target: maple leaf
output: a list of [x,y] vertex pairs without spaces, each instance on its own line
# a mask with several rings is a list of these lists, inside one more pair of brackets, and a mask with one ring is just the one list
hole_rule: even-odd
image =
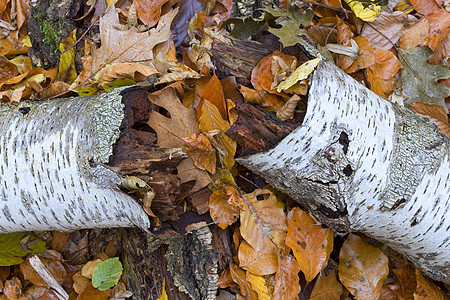
[[419,47],[408,50],[398,49],[400,54],[399,58],[403,68],[401,72],[401,84],[403,92],[410,98],[404,102],[407,106],[419,100],[428,103],[440,105],[447,111],[445,104],[445,98],[450,95],[450,89],[447,87],[437,82],[437,80],[450,77],[450,72],[445,66],[437,66],[428,64],[427,59],[431,56],[432,51],[426,47]]
[[381,292],[383,281],[389,273],[388,260],[381,250],[364,242],[358,235],[350,234],[344,243],[341,249],[339,259],[339,278],[343,285],[358,299],[378,299]]

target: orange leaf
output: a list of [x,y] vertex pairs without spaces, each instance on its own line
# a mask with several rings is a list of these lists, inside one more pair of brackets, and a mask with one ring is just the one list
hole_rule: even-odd
[[88,285],[91,285],[91,280],[81,275],[81,271],[77,271],[72,277],[73,281],[73,287],[76,293],[80,294],[86,289]]
[[333,247],[333,234],[330,228],[324,229],[311,218],[308,214],[297,207],[295,207],[288,213],[288,229],[286,239],[286,245],[292,249],[295,256],[307,282],[312,281],[316,276],[326,265]]
[[169,0],[135,0],[133,3],[135,4],[140,20],[146,25],[150,28],[154,26],[159,21],[161,13],[161,7]]
[[[336,11],[333,10],[326,7],[315,5],[311,5],[312,9],[316,15],[322,18],[327,17],[332,17],[336,16]],[[342,5],[340,0],[313,0],[311,4],[314,2],[320,3],[330,7],[338,8],[342,8]]]
[[217,286],[220,288],[224,289],[224,288],[237,286],[238,285],[234,282],[232,277],[231,274],[230,265],[230,267],[226,269],[221,273],[220,277],[217,282],[216,285]]
[[441,9],[425,16],[428,20],[430,28],[430,33],[427,45],[434,51],[438,48],[441,43],[450,33],[450,12],[444,9]]
[[[47,269],[60,284],[62,284],[67,274],[65,269],[61,262],[56,260],[53,260],[41,257],[40,259]],[[20,264],[20,269],[23,274],[25,279],[31,282],[36,285],[48,288],[47,284],[29,263],[29,259],[28,259]]]
[[[282,96],[286,96],[286,93],[277,93],[276,87],[281,80],[280,77],[285,77],[284,79],[288,77],[296,68],[297,64],[297,59],[293,56],[288,55],[283,53],[279,51],[273,51],[275,52],[263,58],[253,70],[251,76],[251,82],[254,87],[258,92],[264,90],[272,94],[276,94]],[[276,78],[280,78],[277,81]]]
[[245,87],[246,86],[240,86],[239,90],[242,94],[244,98],[245,102],[257,104],[263,107],[268,110],[272,111],[276,111],[282,107],[284,103],[281,99],[281,97],[277,95],[271,94],[265,91],[260,91]]
[[5,56],[0,56],[0,83],[9,79],[16,76],[19,72],[18,68],[15,64],[10,62]]
[[258,294],[258,300],[269,300],[272,298],[271,295],[272,287],[271,283],[268,279],[267,276],[261,276],[255,275],[250,272],[246,271],[246,277],[247,281],[249,281],[251,285],[253,290]]
[[[200,87],[196,87],[196,92],[198,96],[210,102],[215,105],[218,109],[223,120],[227,120],[227,112],[225,100],[221,82],[215,74],[206,82],[206,84]],[[200,101],[196,111],[199,113],[201,112],[201,105],[203,105],[203,101]]]
[[358,45],[359,49],[359,55],[358,57],[353,63],[346,71],[348,73],[353,73],[361,69],[365,69],[366,68],[374,65],[375,63],[375,56],[372,51],[374,50],[366,39],[362,37],[355,37],[354,39]]
[[406,300],[413,299],[414,299],[413,295],[416,289],[416,284],[417,286],[416,279],[415,270],[411,268],[407,268],[409,269],[394,269],[392,270],[396,276],[400,284],[397,293],[401,298]]
[[417,285],[416,290],[414,294],[414,300],[427,300],[431,299],[436,300],[442,300],[446,299],[446,298],[443,293],[435,284],[428,280],[424,278],[419,269],[416,269],[416,273]]
[[339,300],[343,291],[342,286],[337,280],[336,275],[336,270],[331,270],[327,276],[321,271],[314,285],[314,287],[309,300]]
[[70,233],[68,232],[52,231],[52,239],[50,244],[50,248],[56,251],[58,251],[62,249],[65,246],[69,239],[70,235]]
[[206,136],[202,134],[197,135],[195,132],[194,134],[188,137],[182,138],[186,151],[193,161],[194,165],[200,169],[205,170],[215,175],[216,169],[216,155],[215,151],[212,147],[210,142]]
[[[244,202],[241,208],[240,217],[241,226],[240,227],[240,232],[243,238],[257,251],[269,254],[276,254],[279,248],[283,249],[287,230],[286,221],[286,217],[283,209],[278,206],[278,201],[271,191],[264,189],[260,189],[244,196]],[[265,197],[265,200],[258,200],[257,197]]]
[[399,78],[399,73],[389,79],[385,80],[375,76],[371,68],[367,68],[369,69],[366,69],[367,78],[367,82],[368,82],[371,90],[379,95],[383,97],[388,98],[391,93],[392,95],[393,89]]
[[402,67],[399,60],[397,58],[392,52],[382,49],[374,49],[372,53],[376,56],[375,65],[369,67],[372,71],[374,76],[386,80],[392,78],[398,71]]
[[76,299],[77,300],[107,300],[111,294],[111,289],[109,289],[105,291],[99,291],[92,286],[92,284],[89,284],[86,288]]
[[410,49],[414,48],[418,46],[423,46],[427,44],[429,38],[430,30],[428,20],[425,16],[417,22],[410,26],[403,29],[402,34],[399,40],[398,44],[400,48],[405,49]]
[[254,274],[259,275],[268,275],[273,274],[277,271],[278,265],[278,258],[276,254],[268,254],[257,251],[250,245],[244,240],[241,243],[239,247],[238,257],[239,259],[239,266],[244,269]]
[[450,138],[450,126],[449,119],[444,109],[441,105],[429,104],[421,101],[417,101],[411,105],[411,109],[417,113],[427,118],[439,128],[443,134]]
[[298,272],[300,271],[300,267],[294,257],[288,254],[281,254],[279,261],[279,266],[277,272],[275,276],[275,283],[273,300],[294,299],[297,297],[301,289],[299,282]]
[[19,279],[16,277],[13,278],[13,279],[5,281],[4,287],[3,289],[3,293],[6,295],[7,299],[16,299],[21,296],[22,296],[22,286]]
[[364,242],[358,235],[350,234],[344,243],[341,249],[339,259],[339,277],[342,284],[354,295],[356,299],[378,299],[381,293],[383,281],[387,276],[389,272],[388,259],[381,250]]
[[441,9],[439,5],[437,4],[435,0],[410,0],[410,2],[418,13],[422,15],[427,15]]
[[81,271],[81,275],[86,278],[91,279],[97,265],[103,261],[101,259],[97,259],[88,262],[84,265]]
[[257,293],[251,288],[251,284],[247,281],[245,271],[240,268],[236,265],[231,263],[230,268],[230,273],[233,280],[233,281],[239,285],[241,294],[249,300],[258,299]]
[[211,217],[218,226],[223,229],[227,228],[230,225],[234,223],[237,219],[239,215],[239,209],[237,206],[230,204],[229,197],[224,190],[220,189],[212,193],[210,197],[209,203],[210,213]]

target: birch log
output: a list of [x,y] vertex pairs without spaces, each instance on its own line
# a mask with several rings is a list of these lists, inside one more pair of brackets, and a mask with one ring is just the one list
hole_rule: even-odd
[[240,159],[239,162],[264,178],[273,186],[289,195],[307,208],[317,219],[341,232],[355,231],[364,233],[407,255],[413,263],[420,267],[432,278],[450,284],[450,217],[449,213],[450,199],[450,140],[440,132],[436,126],[409,110],[389,102],[364,87],[329,62],[321,62],[313,76],[308,99],[308,108],[303,124],[292,132],[271,150]]
[[111,92],[96,96],[33,102],[27,101],[16,104],[0,104],[0,111],[0,182],[0,233],[20,231],[43,230],[69,231],[86,228],[124,227],[137,226],[147,230],[150,226],[149,219],[139,204],[132,198],[118,189],[121,178],[105,165],[113,152],[113,145],[119,136],[121,123],[124,116],[124,106],[121,100],[120,89],[116,89]]

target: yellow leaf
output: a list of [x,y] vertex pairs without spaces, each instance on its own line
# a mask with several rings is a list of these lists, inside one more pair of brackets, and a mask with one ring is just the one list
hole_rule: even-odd
[[281,82],[277,87],[277,92],[280,92],[288,89],[300,81],[308,78],[308,77],[313,71],[319,63],[321,60],[321,58],[316,58],[311,60],[304,63],[295,70],[286,80]]
[[249,244],[245,240],[240,243],[239,250],[238,249],[239,266],[244,269],[254,274],[259,275],[268,275],[273,274],[277,271],[278,265],[278,257],[276,254],[268,253],[268,254],[257,251]]
[[369,22],[371,22],[375,20],[381,12],[381,6],[372,4],[367,5],[364,1],[365,5],[361,2],[353,0],[344,0],[349,6],[356,16],[364,21]]
[[337,281],[336,276],[336,270],[331,270],[327,277],[322,270],[319,276],[316,281],[312,292],[309,300],[340,300],[343,292],[342,285]]
[[[60,54],[59,70],[58,74],[59,80],[67,83],[72,84],[77,77],[77,73],[75,69],[75,59],[76,47],[75,47],[71,47],[76,43],[76,29],[74,29],[70,35],[59,45],[60,51],[65,53]],[[65,50],[71,48],[70,50],[64,52]]]
[[161,295],[156,299],[159,300],[168,300],[168,298],[165,288],[165,280],[164,278],[163,283]]
[[442,300],[446,299],[446,298],[443,293],[440,289],[438,289],[440,288],[430,281],[424,278],[420,270],[416,268],[415,273],[416,273],[417,283],[417,287],[415,292],[414,293],[414,300],[424,300],[429,299],[438,300]]
[[341,249],[339,259],[339,266],[338,268],[340,281],[358,300],[371,299],[378,299],[381,293],[383,281],[389,274],[388,259],[381,250],[365,242],[358,235],[350,234],[344,243]]
[[255,275],[247,271],[246,274],[246,278],[248,282],[250,282],[253,291],[255,291],[258,295],[258,300],[271,300],[271,294],[269,290],[267,281],[266,280],[263,276]]

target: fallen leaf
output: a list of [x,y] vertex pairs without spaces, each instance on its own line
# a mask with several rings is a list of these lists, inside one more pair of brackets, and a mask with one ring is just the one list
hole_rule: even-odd
[[70,233],[68,232],[52,231],[52,239],[50,243],[50,248],[56,251],[60,251],[67,243],[69,239]]
[[373,48],[367,40],[363,37],[355,37],[354,39],[356,42],[359,48],[359,55],[350,67],[345,71],[348,73],[353,73],[359,70],[367,68],[373,66],[375,63],[375,56],[373,53]]
[[430,29],[427,18],[421,18],[419,21],[403,29],[402,34],[398,42],[398,46],[403,49],[410,49],[414,48],[418,46],[423,46],[427,44],[429,37]]
[[321,58],[315,58],[304,63],[300,66],[284,81],[279,84],[276,91],[280,92],[287,89],[291,87],[298,82],[307,79],[317,66],[321,60]]
[[352,294],[355,298],[360,300],[365,299],[378,299],[381,293],[383,281],[389,273],[388,260],[381,250],[364,242],[359,236],[350,233],[340,250],[339,263],[339,277],[341,282]]
[[161,13],[161,8],[168,0],[137,0],[133,2],[139,15],[139,19],[146,25],[150,28],[154,26],[159,21]]
[[366,73],[367,81],[369,85],[371,90],[381,96],[387,98],[393,93],[393,89],[395,86],[400,76],[399,73],[398,73],[389,79],[385,80],[375,76],[371,68],[367,68],[369,69],[366,69]]
[[156,299],[159,300],[168,300],[167,291],[166,293],[165,284],[165,278],[163,281],[161,295]]
[[294,113],[298,103],[301,99],[298,95],[293,95],[283,106],[283,107],[278,110],[276,114],[277,118],[284,121],[285,120],[291,119],[294,117]]
[[220,228],[224,229],[235,222],[239,216],[239,209],[237,206],[230,203],[230,197],[223,189],[219,189],[211,194],[209,202],[210,215],[213,220]]
[[102,261],[101,259],[97,259],[88,262],[84,265],[81,271],[81,275],[86,278],[91,279],[96,267]]
[[76,47],[72,47],[76,42],[76,29],[74,29],[70,35],[61,43],[59,45],[59,49],[61,52],[59,64],[59,68],[58,75],[59,80],[66,83],[70,85],[74,82],[77,77],[77,73],[75,67],[75,61]]
[[417,285],[416,291],[414,293],[414,300],[426,300],[430,299],[437,300],[442,300],[446,299],[446,298],[441,290],[435,284],[424,278],[419,269],[416,269],[416,273]]
[[207,172],[196,167],[195,166],[191,158],[189,158],[180,162],[177,168],[177,175],[180,179],[182,184],[183,183],[187,182],[195,180],[195,184],[191,191],[191,192],[195,192],[201,189],[211,183],[211,180]]
[[337,281],[336,274],[336,270],[331,270],[328,275],[325,275],[324,271],[321,271],[315,283],[311,294],[309,300],[337,300],[341,299],[341,296],[343,292],[342,284]]
[[427,46],[433,50],[433,51],[437,49],[441,43],[450,33],[450,12],[444,9],[440,9],[425,16],[426,19],[427,17],[430,28],[430,32],[428,41]]
[[[222,85],[218,77],[214,74],[204,85],[198,88],[196,87],[196,94],[200,97],[207,100],[216,106],[218,109],[223,120],[227,120],[227,112],[224,94],[222,89]],[[203,101],[199,101],[199,106],[203,105]],[[197,108],[197,111],[201,111],[201,108]]]
[[414,8],[419,14],[423,15],[427,15],[441,9],[441,7],[437,4],[435,0],[410,0],[410,2]]
[[81,294],[77,296],[76,300],[108,300],[108,299],[111,294],[111,290],[101,291],[98,290],[91,285],[88,285],[84,291]]
[[365,2],[361,2],[354,0],[344,0],[355,14],[356,16],[364,21],[369,22],[375,21],[380,13],[381,11],[381,6],[373,4],[372,3],[368,4]]
[[400,69],[402,67],[399,60],[397,58],[392,52],[382,49],[374,49],[372,53],[376,56],[375,64],[369,67],[373,73],[373,75],[379,78],[387,80],[394,76]]
[[399,298],[408,300],[410,299],[414,299],[413,295],[416,289],[417,283],[415,271],[412,267],[407,269],[392,269],[392,270],[396,276],[400,284],[399,285],[399,289],[395,292],[397,293]]
[[188,154],[197,168],[207,171],[214,175],[216,171],[216,153],[207,137],[203,134],[198,135],[194,133],[194,134],[188,137],[182,138],[187,154]]
[[437,82],[437,80],[450,77],[450,72],[446,67],[427,64],[427,59],[431,56],[432,51],[426,47],[418,47],[408,50],[398,49],[399,53],[399,58],[403,68],[401,72],[401,84],[403,92],[410,98],[404,102],[407,106],[417,101],[422,100],[423,102],[440,105],[446,109],[445,104],[445,98],[450,95],[450,89],[447,87]]
[[30,299],[50,300],[58,300],[60,299],[54,291],[46,288],[34,285],[26,289],[23,293],[25,297],[33,297]]
[[[240,232],[242,236],[255,250],[268,254],[276,254],[278,249],[283,249],[287,230],[285,213],[282,208],[278,206],[278,201],[276,197],[271,191],[264,189],[257,189],[253,193],[244,195],[244,202],[241,208],[240,217],[241,226],[240,227]],[[264,200],[259,200],[256,198],[264,197]]]
[[439,105],[425,103],[421,101],[417,101],[411,105],[411,109],[417,113],[427,118],[439,128],[443,134],[450,138],[450,126],[449,119],[443,107]]
[[111,82],[116,79],[125,79],[125,78],[133,80],[135,82],[141,82],[145,80],[149,76],[158,73],[158,70],[153,67],[147,66],[141,64],[135,63],[120,63],[105,67],[101,70],[99,74],[98,81],[103,84]]
[[[64,267],[60,261],[48,259],[49,258],[41,258],[42,262],[48,271],[49,271],[59,284],[63,283],[67,273]],[[49,288],[47,284],[30,264],[29,259],[28,259],[20,264],[20,269],[23,274],[25,279],[38,286]]]
[[361,33],[361,36],[367,39],[373,48],[389,50],[397,43],[405,29],[402,29],[407,26],[411,23],[417,20],[415,17],[404,13],[400,11],[391,12],[381,12],[377,19],[375,21],[365,24]]
[[91,280],[81,275],[81,271],[77,271],[72,277],[73,281],[73,287],[75,291],[77,294],[81,294],[87,287],[87,286],[91,285]]
[[247,271],[246,274],[246,278],[248,282],[250,282],[252,288],[258,295],[258,300],[270,300],[272,299],[271,295],[272,297],[268,284],[264,276],[255,275]]
[[252,289],[251,285],[246,278],[246,272],[234,264],[230,264],[230,274],[233,281],[239,285],[240,291],[241,293],[245,298],[249,300],[258,299],[257,293]]
[[172,31],[174,38],[173,38],[176,46],[180,45],[184,41],[188,35],[187,28],[188,28],[188,24],[192,17],[196,14],[204,9],[205,5],[203,1],[199,0],[184,0],[179,3],[179,11],[173,20]]
[[238,249],[239,266],[245,270],[253,274],[262,276],[263,275],[268,275],[273,274],[277,271],[278,265],[278,257],[276,254],[268,253],[264,253],[256,250],[249,244],[245,240],[240,243],[239,250]]
[[6,295],[7,299],[18,299],[18,297],[22,296],[22,286],[20,283],[19,279],[16,277],[13,278],[13,279],[5,281],[4,287],[3,289],[3,293]]
[[281,254],[279,260],[279,266],[277,272],[275,276],[275,285],[273,295],[273,300],[294,299],[297,297],[301,289],[299,282],[298,274],[300,270],[298,263],[294,257],[288,254]]
[[19,70],[17,66],[13,63],[8,60],[5,56],[0,56],[0,83],[9,79],[16,76],[19,72]]
[[295,207],[288,213],[288,227],[286,239],[286,245],[291,248],[302,272],[304,273],[306,281],[308,282],[312,281],[321,270],[325,267],[333,248],[333,234],[330,228],[324,229],[311,218],[308,214],[297,207]]
[[96,288],[100,291],[104,291],[109,289],[118,283],[122,274],[123,270],[123,266],[118,257],[109,258],[101,262],[96,266],[93,274],[92,275],[92,286]]
[[450,59],[446,59],[450,56],[450,36],[447,36],[441,43],[439,47],[435,50],[432,56],[428,59],[428,63],[435,65],[442,64],[448,68],[450,68]]
[[283,106],[283,102],[280,96],[269,93],[265,91],[258,91],[244,86],[240,86],[239,90],[242,94],[245,102],[250,103],[258,104],[266,109],[271,111],[275,111],[279,109]]

